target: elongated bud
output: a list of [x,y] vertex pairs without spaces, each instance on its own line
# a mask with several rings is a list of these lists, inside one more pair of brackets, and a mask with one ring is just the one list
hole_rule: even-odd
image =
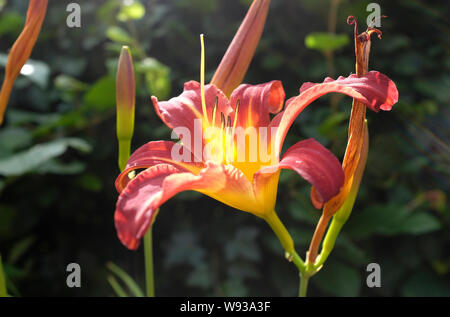
[[130,50],[127,46],[123,46],[119,59],[116,80],[116,90],[117,132],[117,136],[119,144],[119,165],[121,172],[125,167],[130,154],[131,141],[134,129],[135,107],[135,79],[132,59]]
[[349,217],[356,199],[364,172],[366,164],[368,154],[369,146],[369,134],[368,129],[367,120],[365,120],[364,125],[363,136],[363,140],[361,148],[360,154],[356,168],[352,177],[351,187],[347,196],[343,204],[335,214],[335,217],[340,221],[345,222]]
[[[361,163],[363,142],[365,133],[365,129],[367,129],[367,123],[365,123],[366,113],[366,106],[355,99],[353,102],[351,116],[349,122],[348,142],[342,166],[345,174],[345,182],[339,194],[326,203],[324,209],[324,214],[332,215],[338,211],[348,198],[351,190],[358,192],[359,182],[356,189],[354,185],[355,171]],[[355,50],[356,60],[356,72],[358,76],[364,76],[368,71],[369,58],[371,43],[371,35],[375,33],[381,38],[381,31],[375,28],[368,28],[364,33],[358,34],[357,20],[353,16],[349,16],[346,22],[350,25],[354,25]],[[311,192],[311,198],[315,207],[319,209],[323,206],[322,202],[318,200],[317,194],[314,187]],[[382,110],[391,110],[389,108]]]
[[270,0],[254,0],[251,6],[232,41],[210,83],[218,87],[229,97],[231,92],[241,83],[246,73],[254,54],[264,28],[268,11],[270,4]]
[[22,68],[28,59],[37,40],[43,22],[45,17],[48,1],[49,0],[30,0],[25,24],[24,28],[12,47],[7,61],[4,81],[0,93],[0,125],[2,124],[4,115],[9,99],[14,82],[18,76]]

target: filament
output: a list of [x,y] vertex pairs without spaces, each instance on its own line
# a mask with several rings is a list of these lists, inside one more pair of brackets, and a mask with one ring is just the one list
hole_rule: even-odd
[[204,35],[202,34],[200,35],[201,49],[201,56],[200,75],[201,95],[202,108],[203,116],[207,124],[209,125],[206,108],[205,91],[204,83],[205,79],[205,54]]

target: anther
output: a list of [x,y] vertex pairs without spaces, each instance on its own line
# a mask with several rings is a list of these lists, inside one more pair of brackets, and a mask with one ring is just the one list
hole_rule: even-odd
[[218,106],[218,97],[216,96],[214,105],[213,109],[212,120],[212,124],[214,128],[215,126],[215,121],[216,113]]
[[221,127],[223,130],[225,123],[225,117],[223,113],[221,111]]

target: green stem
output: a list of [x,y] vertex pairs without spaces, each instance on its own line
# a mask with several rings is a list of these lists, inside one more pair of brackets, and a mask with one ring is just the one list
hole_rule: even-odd
[[123,171],[125,168],[128,160],[130,156],[131,140],[132,139],[119,139],[119,145],[118,162],[120,170]]
[[0,297],[7,297],[6,281],[3,269],[1,254],[0,257]]
[[334,217],[333,218],[327,232],[322,245],[322,249],[320,254],[314,266],[315,270],[316,269],[320,268],[325,262],[329,255],[333,249],[338,236],[342,228],[346,221],[340,221]]
[[305,297],[307,296],[307,292],[308,284],[310,276],[309,276],[305,274],[300,273],[300,278],[299,295],[297,296],[301,297]]
[[291,261],[296,265],[300,272],[304,272],[306,267],[304,262],[296,252],[294,248],[294,243],[292,238],[286,228],[277,215],[275,211],[272,212],[264,216],[265,221],[267,222],[274,232],[278,238],[280,242],[286,253],[286,258]]
[[145,261],[146,283],[146,291],[147,297],[154,297],[154,282],[153,261],[153,257],[152,234],[152,228],[150,227],[147,232],[144,236],[144,249]]
[[270,226],[278,238],[280,242],[286,253],[286,258],[295,264],[299,271],[300,279],[299,296],[303,297],[306,296],[308,281],[310,276],[307,272],[307,266],[295,250],[293,240],[286,228],[277,215],[275,211],[270,212],[263,217]]

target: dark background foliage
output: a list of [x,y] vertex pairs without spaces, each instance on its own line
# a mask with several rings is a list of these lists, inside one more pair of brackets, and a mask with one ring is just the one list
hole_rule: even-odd
[[[97,1],[79,0],[82,10],[82,28],[68,28],[66,7],[71,1],[51,1],[39,40],[32,55],[33,74],[20,76],[16,83],[4,124],[0,129],[0,247],[11,294],[17,296],[115,296],[107,278],[122,281],[110,268],[114,262],[144,287],[143,251],[129,252],[117,239],[113,223],[113,215],[117,195],[113,183],[118,174],[115,130],[115,70],[121,44],[132,47],[137,75],[138,90],[134,149],[151,140],[170,139],[170,130],[161,123],[154,112],[149,96],[154,94],[163,100],[180,93],[184,81],[199,78],[200,32],[206,35],[207,78],[211,77],[245,13],[251,0],[143,0],[126,7],[121,0]],[[399,0],[378,2],[387,18],[382,21],[383,40],[373,39],[370,68],[383,72],[396,82],[401,99],[391,112],[369,113],[370,147],[368,162],[355,208],[323,270],[311,279],[309,295],[317,296],[450,296],[449,128],[450,102],[449,5],[444,1]],[[282,249],[268,226],[255,216],[235,210],[195,192],[178,194],[162,207],[153,230],[155,259],[156,293],[161,296],[295,296],[299,281],[296,268],[284,259]],[[333,0],[277,0],[272,2],[264,34],[245,80],[251,84],[277,79],[282,80],[288,96],[295,96],[304,81],[320,82],[328,75],[347,75],[354,71],[353,28],[346,24],[347,15],[359,17],[360,31],[365,27],[367,1]],[[339,158],[343,158],[351,102],[349,98],[323,97],[300,115],[288,135],[288,144],[312,136],[331,149]],[[298,253],[304,255],[320,214],[310,204],[308,184],[294,173],[282,172],[276,209],[294,237]],[[8,50],[22,28],[28,1],[0,1],[0,63],[4,66]],[[72,262],[80,263],[82,270],[82,288],[69,290],[66,285],[66,265]],[[341,34],[338,45],[331,52],[330,41],[305,45],[305,36],[328,30]],[[366,265],[373,262],[380,263],[382,271],[382,288],[366,287]],[[336,24],[330,17],[331,4],[336,4]]]

